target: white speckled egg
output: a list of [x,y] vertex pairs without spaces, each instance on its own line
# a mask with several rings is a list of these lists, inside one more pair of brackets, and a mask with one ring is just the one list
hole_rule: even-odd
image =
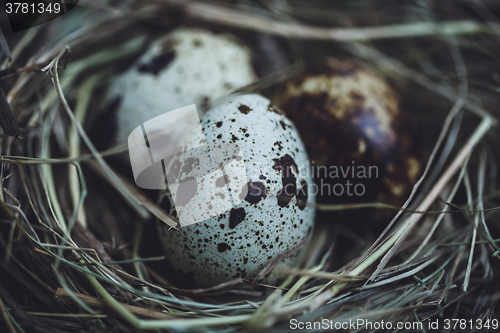
[[199,112],[208,109],[213,101],[228,96],[232,91],[252,83],[256,78],[252,63],[251,51],[233,36],[226,34],[216,34],[204,29],[184,28],[179,28],[152,43],[148,50],[137,60],[131,68],[117,78],[112,84],[108,92],[109,99],[119,98],[119,103],[117,111],[117,123],[116,144],[124,144],[132,130],[146,121],[166,112],[180,108],[187,105],[196,104]]
[[[315,193],[311,189],[310,164],[304,146],[294,125],[284,114],[267,99],[259,95],[251,94],[232,97],[209,110],[200,120],[206,141],[212,148],[211,154],[212,164],[215,154],[213,149],[218,143],[235,144],[240,148],[239,157],[233,152],[228,153],[224,165],[231,159],[241,163],[246,179],[240,179],[241,175],[226,168],[223,178],[213,174],[197,181],[198,192],[193,191],[181,200],[173,199],[169,193],[163,202],[172,205],[171,213],[177,216],[179,208],[185,211],[207,211],[215,209],[212,203],[225,199],[229,206],[218,215],[175,230],[163,224],[159,225],[161,239],[170,263],[185,279],[199,286],[208,287],[240,277],[251,280],[273,259],[300,241],[310,239],[315,215]],[[183,174],[183,170],[191,170],[201,163],[190,156],[174,167],[178,174]],[[295,265],[307,246],[303,246],[298,250],[277,264],[290,267]],[[266,279],[266,283],[275,283],[279,274],[271,273]],[[216,184],[215,191],[203,191],[203,185]]]

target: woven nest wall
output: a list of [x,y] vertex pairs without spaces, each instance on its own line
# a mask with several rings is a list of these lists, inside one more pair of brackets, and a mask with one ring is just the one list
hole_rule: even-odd
[[[499,157],[498,106],[500,102],[500,6],[495,0],[459,1],[270,1],[208,2],[195,1],[84,1],[56,20],[13,34],[6,20],[3,24],[0,108],[1,127],[0,314],[1,332],[30,332],[257,331],[280,332],[303,328],[312,331],[483,331],[498,327],[500,236],[497,164]],[[418,177],[408,184],[403,197],[395,201],[317,201],[315,225],[310,241],[294,243],[266,262],[257,276],[241,276],[204,289],[191,284],[172,267],[158,237],[157,222],[178,228],[178,220],[160,200],[159,191],[142,189],[134,184],[131,166],[123,160],[128,147],[116,144],[116,107],[108,97],[108,88],[120,74],[127,70],[156,39],[181,27],[205,29],[216,34],[231,34],[250,49],[256,78],[252,83],[232,90],[230,94],[256,93],[271,98],[300,73],[332,59],[357,63],[389,83],[409,120],[400,130],[413,141],[419,166]],[[295,266],[282,269],[275,285],[262,278],[300,246],[305,253]],[[314,112],[303,106],[299,127],[303,139],[317,136],[305,132]],[[293,120],[286,104],[278,106]],[[328,160],[328,151],[320,150],[319,156]]]

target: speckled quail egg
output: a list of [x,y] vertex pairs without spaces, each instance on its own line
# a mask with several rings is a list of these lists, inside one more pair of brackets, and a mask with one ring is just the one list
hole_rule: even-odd
[[257,78],[252,65],[252,58],[250,50],[232,35],[214,33],[205,29],[191,28],[179,28],[153,42],[145,53],[135,62],[133,66],[113,81],[109,89],[108,96],[109,101],[118,98],[117,115],[117,130],[115,138],[116,144],[124,144],[132,130],[146,121],[163,113],[195,103],[199,113],[209,108],[212,102],[227,96],[234,90],[250,84]]
[[[210,148],[208,160],[201,152],[189,154],[168,164],[165,169],[173,169],[173,177],[181,180],[180,185],[187,184],[180,178],[191,179],[190,188],[185,191],[185,195],[176,198],[168,191],[162,204],[170,205],[170,212],[175,216],[194,214],[199,217],[200,212],[213,213],[211,217],[175,230],[163,224],[159,224],[160,237],[170,263],[184,279],[198,286],[208,287],[240,277],[251,280],[274,258],[299,242],[310,239],[315,216],[315,193],[308,188],[312,183],[309,160],[305,148],[293,123],[276,107],[268,99],[256,94],[234,96],[211,109],[200,119],[205,139]],[[297,263],[306,246],[302,246],[299,250],[279,262],[279,266],[291,267]],[[207,169],[192,178],[202,164],[214,164],[218,172],[206,173]],[[280,274],[272,272],[266,279],[266,283],[275,283]]]
[[[273,102],[284,110],[289,118],[296,124],[313,164],[312,171],[318,190],[318,203],[331,203],[382,202],[397,205],[402,204],[406,198],[420,173],[422,168],[418,146],[415,141],[414,124],[407,113],[401,107],[398,98],[393,90],[384,79],[374,72],[352,61],[346,60],[328,59],[327,61],[309,67],[277,88],[273,97]],[[388,213],[377,212],[374,216],[382,217]]]

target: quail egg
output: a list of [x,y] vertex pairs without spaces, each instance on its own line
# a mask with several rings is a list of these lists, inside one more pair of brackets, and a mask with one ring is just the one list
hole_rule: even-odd
[[[170,263],[184,279],[202,287],[208,287],[240,277],[251,281],[271,260],[296,244],[310,238],[315,216],[315,193],[309,188],[312,183],[309,160],[305,148],[293,123],[275,106],[268,99],[256,94],[234,96],[211,109],[200,119],[204,137],[210,150],[207,154],[198,151],[173,160],[166,167],[179,182],[179,186],[187,185],[185,195],[175,197],[172,193],[174,185],[169,182],[169,188],[162,204],[171,207],[170,212],[181,219],[185,216],[196,216],[197,222],[174,230],[163,224],[159,224],[159,234]],[[306,246],[280,261],[279,266],[290,267],[296,265]],[[280,275],[272,272],[266,279],[266,283],[275,283]],[[213,164],[217,172],[208,173],[202,165]],[[211,217],[201,220],[204,213]]]
[[[313,176],[318,189],[318,203],[327,203],[382,202],[397,205],[402,204],[420,174],[422,166],[419,160],[419,150],[414,138],[414,126],[407,112],[401,108],[398,98],[393,90],[384,79],[372,71],[352,61],[346,60],[329,59],[325,62],[311,66],[277,88],[273,97],[273,102],[284,110],[288,116],[296,125],[311,159]],[[375,213],[381,218],[387,213]]]
[[118,99],[117,114],[117,128],[115,139],[116,144],[125,144],[130,133],[144,122],[159,115],[195,103],[199,112],[209,108],[212,103],[218,99],[228,96],[234,90],[250,84],[257,78],[252,65],[252,58],[250,50],[240,41],[231,35],[214,33],[204,29],[192,28],[179,28],[153,42],[145,53],[135,62],[133,66],[113,81],[108,91],[108,100]]

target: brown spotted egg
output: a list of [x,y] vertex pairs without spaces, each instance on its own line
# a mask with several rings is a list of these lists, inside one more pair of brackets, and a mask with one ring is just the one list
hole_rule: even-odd
[[325,62],[311,66],[277,88],[273,100],[295,124],[305,144],[313,165],[312,171],[318,190],[318,203],[381,202],[398,205],[403,203],[417,179],[422,168],[417,147],[414,141],[413,124],[402,108],[395,93],[385,80],[375,73],[352,61],[330,59]]
[[[179,179],[203,164],[213,163],[216,168],[224,168],[224,175],[217,171],[197,178],[195,183],[190,175],[191,185],[182,196],[175,198],[168,192],[164,202],[170,205],[172,214],[176,216],[192,215],[201,216],[204,212],[221,211],[214,216],[175,230],[163,224],[159,225],[160,236],[169,261],[181,276],[198,286],[208,287],[240,277],[251,280],[272,260],[299,242],[307,241],[311,235],[315,214],[314,204],[316,195],[308,189],[312,183],[309,160],[305,148],[293,123],[267,99],[259,95],[249,94],[233,97],[210,109],[201,119],[204,136],[211,149],[208,159],[201,153],[173,161],[166,169],[173,169],[174,177]],[[278,265],[289,267],[296,265],[306,245],[282,260]],[[266,283],[274,283],[279,275],[272,272],[266,279]],[[222,144],[234,147],[224,148],[221,157],[216,150]]]
[[231,35],[214,33],[205,29],[193,28],[179,28],[153,42],[145,53],[126,71],[114,80],[109,89],[109,100],[117,101],[117,130],[115,138],[116,144],[125,144],[131,131],[146,121],[169,111],[183,107],[187,105],[196,104],[199,113],[207,109],[218,99],[229,96],[232,91],[252,83],[257,78],[252,65],[252,58],[250,50],[240,41]]

